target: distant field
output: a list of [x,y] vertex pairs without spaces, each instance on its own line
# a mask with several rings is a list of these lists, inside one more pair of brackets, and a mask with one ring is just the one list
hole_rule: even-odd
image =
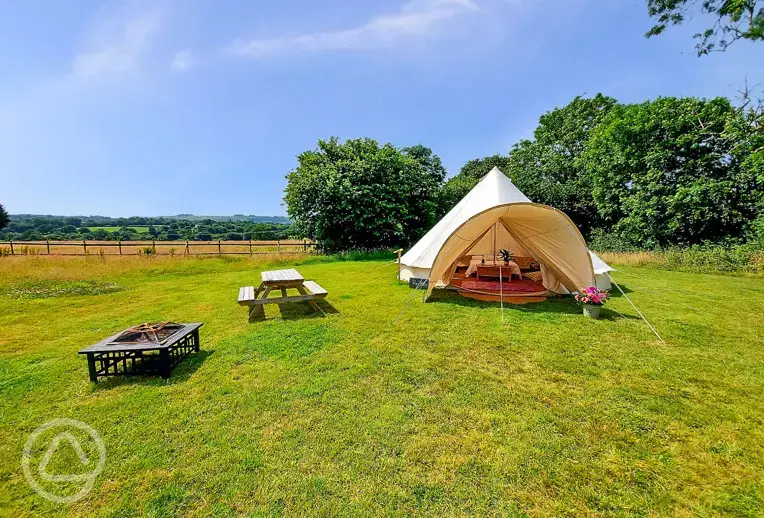
[[[103,230],[109,232],[114,232],[120,229],[122,227],[111,226],[113,227],[107,226],[92,226],[87,228],[91,231]],[[148,233],[148,226],[130,226],[128,227],[139,233]],[[155,226],[155,228],[161,228],[161,226]]]
[[0,255],[87,255],[103,255],[134,255],[145,254],[147,248],[152,249],[156,255],[184,255],[187,251],[189,255],[263,254],[277,253],[305,253],[314,251],[315,243],[297,240],[208,241],[188,241],[188,249],[186,249],[186,241],[104,241],[86,240],[83,245],[83,241],[43,241],[15,242],[12,254],[9,244],[0,243]]

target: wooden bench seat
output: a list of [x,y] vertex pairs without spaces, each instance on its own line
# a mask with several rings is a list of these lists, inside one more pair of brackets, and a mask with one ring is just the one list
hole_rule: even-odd
[[259,298],[249,300],[243,305],[254,306],[260,306],[268,304],[279,304],[295,302],[301,302],[310,301],[320,297],[318,297],[312,294],[305,294],[303,295],[296,295],[283,297]]
[[254,286],[249,286],[245,287],[241,287],[239,291],[238,302],[241,305],[248,305],[251,301],[255,300],[255,290]]
[[303,287],[307,289],[311,294],[317,298],[324,298],[328,295],[327,291],[315,282],[310,280],[303,283]]

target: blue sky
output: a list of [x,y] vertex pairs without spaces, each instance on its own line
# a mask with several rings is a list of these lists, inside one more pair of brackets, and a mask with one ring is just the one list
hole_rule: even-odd
[[367,136],[401,146],[423,143],[438,153],[452,175],[469,159],[508,151],[517,140],[530,136],[541,113],[569,102],[575,95],[602,92],[628,103],[661,96],[733,96],[746,77],[751,85],[764,80],[764,45],[737,42],[728,52],[697,59],[691,37],[701,20],[649,40],[642,36],[650,26],[644,0],[345,0],[253,1],[143,0],[121,2],[26,0],[0,0],[0,200],[9,212],[123,216],[189,213],[212,215],[248,214],[283,215],[284,175],[296,165],[296,154],[315,147],[318,138]]

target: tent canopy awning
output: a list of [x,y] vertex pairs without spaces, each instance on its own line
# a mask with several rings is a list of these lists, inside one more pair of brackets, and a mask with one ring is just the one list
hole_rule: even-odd
[[511,236],[514,241],[540,263],[545,270],[545,286],[552,291],[561,292],[560,285],[569,291],[581,290],[596,284],[592,260],[583,238],[573,222],[562,212],[548,206],[526,202],[516,202],[491,207],[469,218],[448,236],[438,251],[429,273],[429,291],[438,283],[449,283],[456,261],[482,239],[487,230],[498,224]]

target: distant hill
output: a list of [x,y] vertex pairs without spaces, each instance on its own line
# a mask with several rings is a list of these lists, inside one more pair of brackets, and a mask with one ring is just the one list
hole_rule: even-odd
[[96,222],[101,225],[108,225],[112,220],[115,225],[120,225],[125,220],[139,218],[146,220],[174,220],[197,221],[207,220],[218,221],[246,221],[258,223],[267,223],[290,224],[293,223],[287,216],[266,216],[235,214],[231,216],[210,216],[187,214],[181,214],[169,216],[156,216],[146,217],[140,216],[126,217],[113,217],[93,215],[89,216],[74,215],[74,216],[33,214],[11,214],[10,218],[22,219],[41,218],[75,218],[90,222]]
[[235,214],[232,216],[208,216],[188,214],[177,214],[179,215],[168,216],[164,216],[165,219],[172,219],[194,221],[198,221],[208,219],[215,221],[248,221],[260,223],[273,223],[290,224],[291,220],[287,217],[283,216],[263,216],[251,215]]
[[229,240],[256,239],[285,239],[291,237],[301,237],[294,233],[292,222],[284,216],[235,215],[231,216],[198,216],[190,214],[155,217],[134,216],[126,218],[115,218],[103,216],[64,216],[21,214],[10,215],[10,221],[7,227],[0,230],[0,241],[69,240],[120,240],[125,241],[142,239],[148,237],[161,241],[188,240],[196,240],[207,241],[212,239]]

